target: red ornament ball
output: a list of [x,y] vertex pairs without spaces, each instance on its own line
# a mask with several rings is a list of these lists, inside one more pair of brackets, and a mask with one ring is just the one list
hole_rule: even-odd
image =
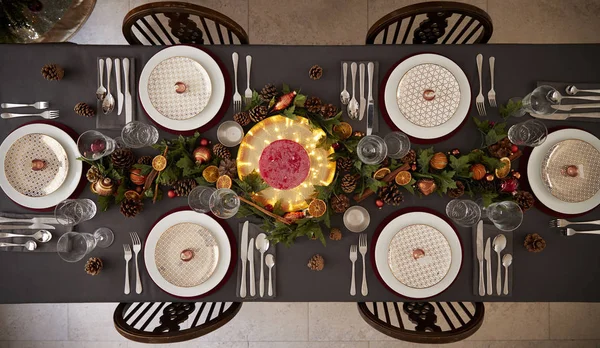
[[212,159],[212,154],[211,149],[205,146],[200,146],[193,151],[193,156],[197,165],[201,165],[208,162]]
[[168,193],[168,197],[171,198],[175,198],[177,195],[175,191],[173,190],[169,190]]
[[511,152],[515,153],[518,152],[519,148],[518,150],[518,146],[513,144],[511,147]]
[[375,204],[380,210],[384,205],[385,204],[383,200],[379,199],[378,198],[375,202]]
[[269,204],[266,204],[264,207],[264,209],[270,212],[273,212],[274,208],[273,205]]
[[201,138],[203,139],[200,139],[200,145],[203,146],[209,146],[211,143],[211,141],[205,138]]
[[516,191],[519,185],[519,181],[516,178],[512,177],[513,178],[508,178],[502,179],[500,186],[501,192],[511,193]]

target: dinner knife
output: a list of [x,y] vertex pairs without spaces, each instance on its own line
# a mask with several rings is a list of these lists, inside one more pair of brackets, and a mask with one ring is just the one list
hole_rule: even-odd
[[600,108],[600,103],[581,103],[583,104],[563,105],[551,105],[552,108],[556,110],[565,111],[571,111],[572,109],[583,108]]
[[487,293],[488,295],[492,295],[492,289],[493,285],[492,285],[491,264],[491,241],[489,237],[486,242],[485,248],[484,255],[486,261],[487,269]]
[[130,76],[129,72],[130,64],[129,58],[123,58],[124,77],[124,81],[125,101],[125,123],[129,123],[129,122],[133,121],[132,108],[132,98],[129,86],[129,82]]
[[[19,223],[42,224],[58,224],[61,222],[54,217],[44,216],[38,216],[40,217],[28,218],[12,218],[0,217],[0,223],[12,223],[14,222]],[[65,224],[67,224],[66,221]]]
[[565,120],[569,118],[580,118],[582,119],[577,121],[591,121],[594,119],[600,119],[600,112],[591,112],[587,113],[556,113],[549,115],[540,115],[533,113],[529,113],[532,117],[540,119],[553,120]]
[[249,272],[249,280],[250,292],[250,296],[255,296],[256,294],[255,284],[254,263],[254,238],[251,238],[248,245],[248,250]]
[[248,248],[247,250],[248,240],[248,236],[249,222],[247,221],[243,224],[240,247],[240,254],[242,266],[241,284],[240,291],[240,297],[245,298],[246,296],[246,268],[247,256]]
[[35,230],[42,229],[55,229],[55,227],[51,225],[41,224],[33,224],[31,225],[0,225],[0,230],[17,230],[32,229],[30,230],[37,229]]
[[364,93],[365,68],[365,64],[361,63],[359,66],[359,78],[360,94],[359,115],[359,120],[363,119],[366,107],[366,101]]
[[121,62],[119,58],[114,59],[115,72],[116,76],[117,98],[117,115],[121,115],[124,100],[124,96],[121,90]]
[[367,66],[369,85],[368,83],[367,112],[367,130],[366,135],[371,135],[373,130],[374,110],[374,102],[372,92],[373,79],[374,67],[374,62],[369,62]]
[[484,274],[483,268],[484,266],[483,249],[483,220],[480,220],[477,225],[476,232],[476,238],[477,258],[479,262],[479,295],[484,297],[485,293]]

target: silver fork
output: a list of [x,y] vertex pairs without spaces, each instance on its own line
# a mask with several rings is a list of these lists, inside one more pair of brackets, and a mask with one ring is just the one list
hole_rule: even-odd
[[131,248],[129,244],[125,244],[123,245],[124,253],[124,258],[126,263],[125,274],[125,282],[124,291],[125,295],[130,293],[129,270],[129,261],[130,261],[132,257],[132,253]]
[[45,119],[54,119],[59,117],[59,111],[57,110],[48,110],[50,111],[45,111],[41,113],[36,114],[28,113],[27,114],[23,113],[2,113],[0,116],[3,119],[8,119],[22,117],[36,116],[41,117]]
[[572,236],[576,234],[591,234],[600,235],[600,230],[588,231],[578,231],[571,228],[568,228],[561,230],[561,233],[566,236]]
[[237,79],[238,63],[239,57],[237,52],[233,52],[232,57],[234,70],[234,74],[235,92],[233,98],[233,107],[234,113],[240,112],[241,111],[242,101],[240,93],[238,91]]
[[251,67],[252,57],[249,55],[247,55],[246,58],[247,78],[247,87],[245,91],[245,104],[247,105],[251,103],[252,99],[252,91],[250,88],[250,77]]
[[367,296],[368,292],[367,282],[366,278],[365,261],[365,256],[367,252],[367,234],[363,233],[359,235],[359,250],[361,254],[362,262],[362,278],[361,293],[363,296]]
[[482,54],[478,54],[476,58],[477,65],[479,78],[479,93],[477,97],[476,98],[476,104],[478,112],[480,116],[484,116],[486,115],[485,104],[485,100],[482,91],[482,70],[483,58]]
[[37,109],[46,109],[49,107],[49,103],[44,101],[40,101],[32,104],[28,104],[8,103],[2,103],[0,106],[3,108],[8,108],[27,107],[33,107]]
[[565,219],[554,219],[549,221],[549,227],[553,228],[557,228],[557,227],[561,228],[565,227],[569,225],[580,225],[587,224],[600,225],[600,220],[585,221],[575,222],[569,221]]
[[495,56],[494,58],[493,56],[489,58],[490,71],[491,81],[491,88],[489,92],[488,93],[488,97],[489,103],[491,107],[497,107],[496,100],[496,94],[494,88],[494,74],[495,60]]
[[139,294],[142,292],[142,287],[139,270],[138,261],[138,254],[141,250],[141,242],[139,237],[137,233],[135,232],[130,232],[130,235],[132,239],[133,249],[135,256],[136,279],[136,293]]
[[356,295],[355,274],[355,263],[357,260],[357,253],[358,255],[357,245],[351,245],[349,258],[352,263],[352,274],[350,290],[350,294],[351,296],[355,296]]

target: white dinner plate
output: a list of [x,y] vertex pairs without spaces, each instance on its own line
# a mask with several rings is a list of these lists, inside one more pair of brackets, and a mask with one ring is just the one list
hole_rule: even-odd
[[[215,117],[219,111],[223,103],[225,95],[225,81],[224,76],[217,62],[208,54],[200,49],[184,45],[179,45],[164,49],[156,54],[146,63],[141,74],[139,82],[139,94],[140,100],[144,109],[151,119],[161,126],[173,131],[189,131],[203,126]],[[174,57],[185,57],[193,60],[199,63],[205,70],[208,74],[211,87],[210,97],[207,104],[203,107],[199,113],[192,117],[184,119],[172,119],[162,114],[153,104],[149,95],[148,86],[151,75],[155,68],[164,61]]]
[[463,70],[451,60],[443,56],[435,54],[419,54],[406,59],[396,66],[389,76],[385,86],[384,95],[384,105],[390,119],[398,129],[413,137],[423,139],[434,139],[442,137],[450,133],[459,127],[466,117],[470,108],[471,98],[471,91],[469,82]]
[[[376,267],[382,279],[388,287],[400,295],[416,299],[428,298],[439,294],[448,288],[456,278],[460,270],[462,262],[462,246],[456,231],[446,221],[435,215],[422,212],[411,212],[396,217],[385,226],[377,239],[375,247],[375,261]],[[398,278],[404,278],[398,275],[397,270],[395,275],[389,264],[389,256],[390,246],[395,236],[401,231],[407,227],[414,225],[426,225],[442,234],[449,246],[450,254],[449,268],[446,264],[440,272],[444,274],[441,280],[437,279],[433,281],[431,286],[419,288],[409,286],[403,283],[410,283],[407,281],[401,282]],[[426,282],[420,281],[419,284],[425,284]]]
[[[202,295],[214,289],[224,278],[228,270],[231,260],[231,248],[227,234],[220,224],[213,218],[205,214],[200,214],[193,211],[180,211],[169,215],[157,222],[150,232],[146,241],[144,251],[144,257],[147,271],[154,282],[162,289],[169,294],[180,297],[194,297]],[[211,274],[207,279],[203,279],[199,285],[193,286],[178,286],[171,283],[163,277],[157,266],[156,253],[156,247],[158,242],[163,234],[174,226],[183,223],[188,223],[200,225],[210,231],[216,241],[218,250],[218,259],[215,270],[211,270]]]
[[[44,134],[54,139],[59,142],[66,152],[69,165],[66,177],[63,184],[59,188],[47,195],[40,197],[31,197],[18,192],[9,183],[4,170],[0,170],[0,186],[10,199],[16,203],[24,207],[34,209],[45,209],[53,207],[62,201],[70,197],[77,188],[81,179],[82,171],[82,162],[78,160],[79,152],[75,141],[64,131],[54,126],[46,124],[30,124],[18,128],[8,135],[0,146],[0,153],[6,154],[12,145],[19,139],[28,134]],[[0,156],[0,168],[5,168],[5,155]]]
[[[581,140],[593,146],[600,151],[600,139],[589,133],[578,129],[564,129],[550,133],[543,144],[534,148],[529,158],[527,168],[528,180],[533,193],[542,204],[548,208],[554,211],[565,214],[580,214],[595,208],[600,202],[600,191],[596,192],[592,197],[586,200],[578,202],[566,202],[554,196],[548,189],[544,183],[542,175],[542,164],[548,152],[558,143],[567,140]],[[571,163],[571,165],[578,165],[578,163]]]

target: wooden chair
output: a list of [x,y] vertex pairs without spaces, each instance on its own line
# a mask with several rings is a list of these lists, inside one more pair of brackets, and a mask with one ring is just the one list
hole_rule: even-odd
[[[432,344],[457,342],[470,336],[478,330],[483,322],[485,309],[483,303],[478,302],[474,303],[450,303],[408,302],[404,303],[388,302],[374,303],[370,305],[366,303],[358,303],[358,309],[361,316],[372,327],[386,335],[403,341]],[[440,311],[436,313],[436,308]],[[441,318],[438,317],[441,312]]]
[[[379,20],[369,29],[365,44],[434,44],[438,43],[445,44],[462,44],[473,43],[478,44],[487,43],[491,37],[493,30],[492,20],[486,12],[475,6],[463,3],[434,1],[416,4],[401,8],[390,13]],[[413,30],[415,22],[419,23]]]
[[115,327],[120,334],[130,340],[145,343],[172,343],[190,340],[210,333],[221,327],[234,318],[241,308],[242,303],[206,302],[199,303],[189,302],[181,303],[173,302],[171,303],[120,303],[114,313],[113,319]]
[[181,2],[155,2],[136,7],[128,12],[124,19],[122,28],[123,34],[130,45],[164,45],[187,44],[213,45],[248,44],[248,36],[242,27],[230,18],[216,11],[202,6]]

